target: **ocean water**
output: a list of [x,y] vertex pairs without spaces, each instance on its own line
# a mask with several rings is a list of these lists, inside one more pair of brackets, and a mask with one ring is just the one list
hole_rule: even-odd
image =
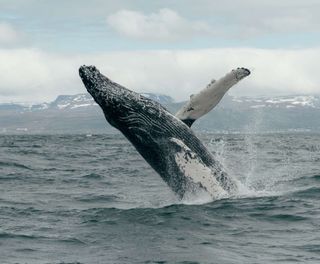
[[162,180],[139,155],[127,140],[121,134],[109,135],[30,135],[0,136],[0,263],[187,263],[320,263],[320,134],[268,134],[264,135],[218,134],[203,133],[199,136],[223,165],[230,176],[238,179],[241,185],[239,192],[220,200],[212,201],[206,197],[198,197],[180,202]]

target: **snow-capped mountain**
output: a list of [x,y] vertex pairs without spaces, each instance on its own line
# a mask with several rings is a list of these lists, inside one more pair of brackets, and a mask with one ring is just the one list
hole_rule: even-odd
[[[216,108],[203,117],[196,121],[193,127],[195,129],[211,131],[238,131],[246,133],[248,132],[285,131],[307,131],[320,132],[320,96],[316,95],[283,96],[271,97],[234,97],[226,95]],[[37,104],[0,104],[0,133],[104,133],[108,131],[116,131],[110,127],[106,122],[102,112],[89,94],[78,94],[76,95],[60,95],[53,102]],[[173,113],[177,112],[184,102],[175,102],[171,97],[164,95],[145,93],[144,96],[158,101]]]
[[[320,96],[312,95],[283,96],[273,97],[235,97],[227,95],[218,107],[249,109],[302,109],[313,108],[320,109]],[[0,110],[15,110],[20,112],[31,111],[38,111],[51,109],[52,110],[70,110],[97,106],[92,97],[88,94],[77,94],[75,95],[59,95],[54,101],[49,103],[33,104],[22,103],[2,104],[0,102]],[[142,95],[158,102],[164,105],[173,104],[174,100],[169,96],[160,94],[148,93],[143,93]]]
[[[7,104],[9,103],[1,104],[0,102],[0,111],[9,110],[13,110],[21,112],[29,112],[45,110],[70,110],[91,107],[96,107],[97,105],[93,99],[90,94],[86,93],[87,94],[65,95],[59,95],[53,102],[47,103],[34,104],[30,103],[15,103]],[[175,102],[170,96],[159,94],[147,93],[143,93],[142,95],[153,100],[157,101],[162,104],[167,104]]]
[[256,98],[246,97],[232,97],[232,101],[237,104],[241,104],[247,107],[252,108],[289,108],[320,108],[320,96],[308,95],[299,95],[295,96],[290,96],[268,97],[260,97]]
[[59,95],[56,99],[56,100],[52,102],[49,106],[52,108],[60,109],[74,109],[79,108],[92,106],[96,106],[96,103],[95,103],[93,98],[88,94],[79,94],[75,95]]
[[[93,106],[97,106],[97,105],[94,100],[90,94],[86,93],[87,94],[66,95],[61,95],[56,98],[56,100],[49,104],[49,107],[53,108],[64,109],[73,109],[87,107]],[[160,94],[148,93],[142,93],[142,95],[153,100],[157,101],[162,104],[166,104],[171,103],[175,100],[169,96]]]

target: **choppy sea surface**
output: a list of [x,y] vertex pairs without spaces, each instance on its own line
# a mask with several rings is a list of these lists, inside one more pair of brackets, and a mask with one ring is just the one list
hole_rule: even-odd
[[230,176],[238,179],[241,184],[240,192],[221,200],[211,201],[202,196],[186,201],[179,201],[158,175],[149,166],[122,135],[0,135],[0,263],[162,263],[320,263],[320,134],[271,134],[261,135],[219,134],[201,133],[200,137],[224,167]]

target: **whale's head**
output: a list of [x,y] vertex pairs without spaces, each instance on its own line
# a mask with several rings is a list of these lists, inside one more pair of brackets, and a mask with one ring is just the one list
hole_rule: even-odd
[[103,108],[112,108],[115,100],[118,99],[121,88],[113,84],[112,81],[100,73],[100,71],[94,66],[86,66],[84,65],[79,68],[79,74],[87,90],[92,96],[97,103]]
[[140,95],[134,92],[129,90],[122,86],[112,81],[101,73],[95,66],[86,66],[84,65],[79,68],[79,74],[87,90],[102,109],[108,122],[115,127],[119,129],[127,124],[125,124],[126,117],[136,112],[140,110],[136,108],[140,106],[139,105]]

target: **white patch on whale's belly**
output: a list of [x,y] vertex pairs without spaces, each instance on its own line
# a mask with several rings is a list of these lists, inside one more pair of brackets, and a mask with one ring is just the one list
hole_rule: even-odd
[[227,192],[221,187],[219,183],[216,179],[212,170],[207,166],[203,162],[196,153],[195,153],[187,146],[180,140],[175,138],[171,138],[170,140],[175,143],[181,147],[181,151],[177,152],[174,157],[175,161],[182,173],[194,183],[201,186],[214,198],[220,198],[226,196]]

